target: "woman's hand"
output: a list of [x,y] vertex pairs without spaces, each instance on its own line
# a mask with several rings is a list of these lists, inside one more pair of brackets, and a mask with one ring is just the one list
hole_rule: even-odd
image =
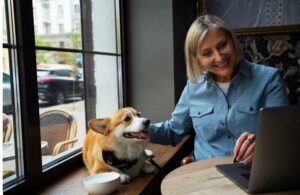
[[252,161],[254,149],[255,143],[255,135],[248,132],[244,132],[238,139],[235,146],[234,151],[234,162],[242,162],[246,165],[250,165]]

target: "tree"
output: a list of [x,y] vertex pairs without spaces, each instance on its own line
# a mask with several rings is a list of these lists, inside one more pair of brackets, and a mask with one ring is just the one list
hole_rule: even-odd
[[[44,63],[46,64],[50,62],[51,56],[52,55],[48,53],[50,52],[47,52],[36,50],[36,60],[37,64]],[[46,46],[50,47],[51,46],[51,42],[43,41],[40,37],[36,36],[35,38],[35,42],[36,46]]]

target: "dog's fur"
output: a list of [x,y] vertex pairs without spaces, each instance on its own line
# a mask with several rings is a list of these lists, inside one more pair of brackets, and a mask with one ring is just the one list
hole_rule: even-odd
[[157,171],[156,167],[147,162],[147,158],[144,152],[146,143],[148,142],[149,134],[145,129],[149,126],[150,122],[148,119],[141,117],[139,113],[134,108],[128,107],[116,111],[111,117],[107,118],[92,119],[88,122],[89,130],[86,136],[83,147],[83,159],[90,175],[103,172],[115,171],[121,173],[121,183],[128,182],[139,174],[141,170],[148,173]]

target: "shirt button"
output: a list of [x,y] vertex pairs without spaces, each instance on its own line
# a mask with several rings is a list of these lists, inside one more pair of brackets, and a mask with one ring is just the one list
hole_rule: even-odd
[[198,115],[202,114],[200,113],[202,112],[198,112]]
[[254,110],[253,107],[250,107],[250,111],[253,111]]
[[227,135],[227,139],[231,139],[232,137],[232,135]]
[[220,123],[222,124],[220,125],[225,126],[225,123],[223,122]]
[[228,105],[228,109],[232,108],[231,107],[231,105]]

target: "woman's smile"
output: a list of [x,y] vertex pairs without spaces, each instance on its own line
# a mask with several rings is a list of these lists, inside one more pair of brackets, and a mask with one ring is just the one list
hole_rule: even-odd
[[228,60],[225,60],[219,63],[216,63],[214,66],[221,68],[227,67],[228,65]]

